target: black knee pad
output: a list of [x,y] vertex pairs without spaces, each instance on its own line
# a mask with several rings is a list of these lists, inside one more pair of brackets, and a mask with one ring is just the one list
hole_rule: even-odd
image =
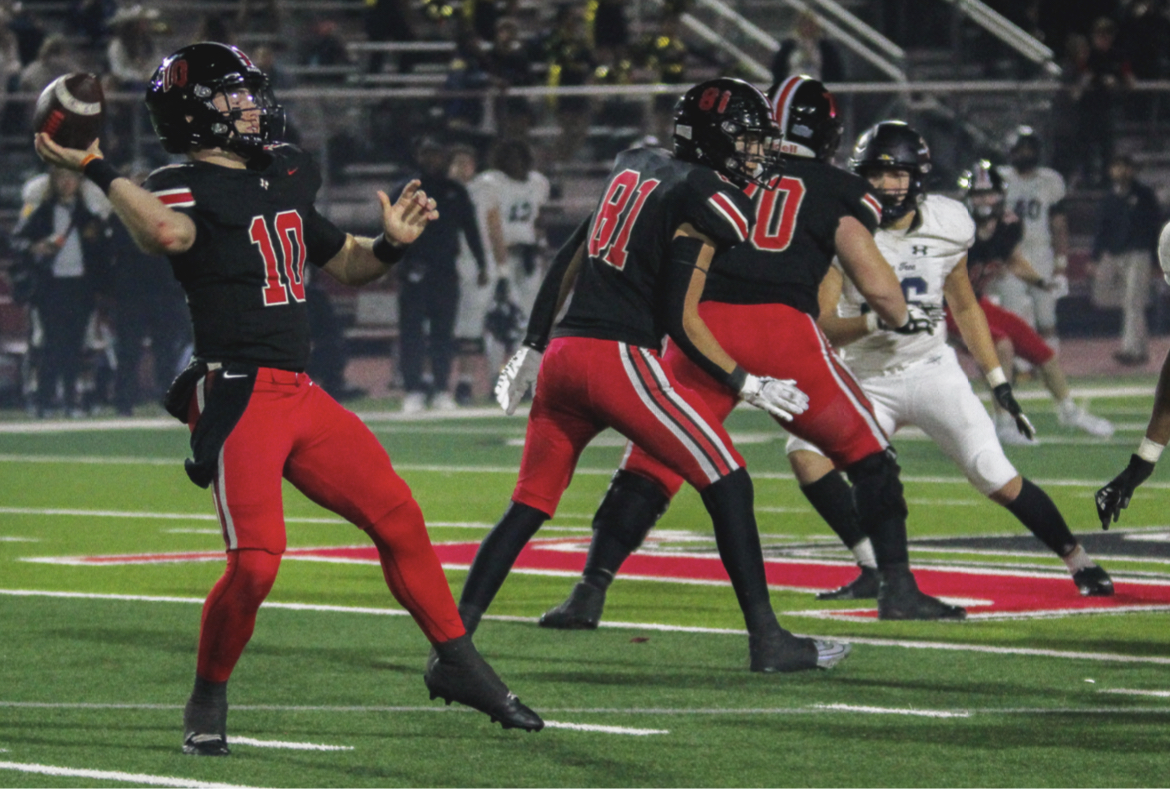
[[614,475],[605,496],[594,517],[592,525],[595,531],[604,532],[632,552],[640,546],[648,533],[667,510],[670,499],[659,485],[648,478],[620,469]]
[[894,451],[890,449],[870,455],[848,467],[846,473],[853,486],[853,496],[856,509],[860,516],[881,520],[889,518],[905,518],[908,512],[900,476],[900,470]]

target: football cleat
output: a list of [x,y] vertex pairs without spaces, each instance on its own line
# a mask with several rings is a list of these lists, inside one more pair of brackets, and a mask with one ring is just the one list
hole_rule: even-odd
[[1079,570],[1073,574],[1073,580],[1082,596],[1103,597],[1114,595],[1114,586],[1112,580],[1104,569],[1095,565]]
[[822,600],[852,600],[877,599],[880,583],[877,568],[859,565],[860,573],[853,581],[837,589],[818,593],[815,599]]
[[208,756],[226,756],[230,754],[225,735],[219,734],[200,734],[193,732],[188,732],[185,736],[183,746],[183,753],[191,755]]
[[842,661],[851,651],[851,645],[796,636],[777,625],[775,629],[763,634],[749,634],[750,670],[754,672],[771,673],[785,673],[809,670],[816,668],[828,669]]
[[1005,413],[997,416],[995,424],[997,437],[1003,446],[1036,446],[1041,443],[1037,438],[1030,438],[1020,433],[1013,418]]
[[570,630],[596,629],[600,621],[606,597],[606,591],[583,581],[577,583],[567,599],[559,605],[547,611],[540,617],[539,625],[546,628]]
[[966,618],[966,610],[962,607],[949,604],[919,591],[913,575],[905,565],[884,573],[878,596],[878,619],[883,621],[932,620],[962,620]]
[[498,722],[506,729],[519,728],[532,732],[541,730],[545,724],[539,715],[519,701],[477,651],[468,634],[432,648],[427,664],[424,681],[432,699],[441,698],[449,705],[455,701],[478,710],[488,715],[493,723]]
[[216,699],[197,702],[192,698],[186,703],[183,716],[184,728],[183,752],[190,755],[211,756],[225,756],[230,754],[226,736],[226,723],[228,708],[225,694]]
[[1109,420],[1090,414],[1082,408],[1072,403],[1069,407],[1062,404],[1057,410],[1058,422],[1061,426],[1075,428],[1096,437],[1109,438],[1115,433],[1115,427]]

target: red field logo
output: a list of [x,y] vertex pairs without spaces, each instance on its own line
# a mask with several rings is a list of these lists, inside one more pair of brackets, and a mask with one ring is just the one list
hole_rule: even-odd
[[[1030,572],[1011,569],[921,567],[914,571],[922,591],[967,606],[970,619],[1036,618],[1092,613],[1144,612],[1170,610],[1170,583],[1144,580],[1116,582],[1116,595],[1106,598],[1083,598],[1067,574]],[[720,585],[730,583],[717,555],[668,553],[645,549],[631,556],[622,567],[621,577]],[[770,587],[809,593],[839,587],[856,577],[856,565],[839,562],[802,559],[769,559],[765,563]],[[576,576],[583,570],[589,537],[534,539],[521,553],[514,567],[529,574]],[[205,552],[38,558],[32,561],[93,566],[223,560],[223,551]],[[377,551],[371,546],[289,549],[284,559],[378,564]],[[783,612],[789,614],[857,620],[877,619],[874,605],[841,609],[814,602],[810,594],[810,608]],[[450,569],[467,569],[479,546],[478,542],[437,543],[434,547],[443,565]]]

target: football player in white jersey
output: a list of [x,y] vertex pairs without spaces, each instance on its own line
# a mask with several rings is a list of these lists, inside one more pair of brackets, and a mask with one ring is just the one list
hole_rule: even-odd
[[503,139],[495,143],[491,156],[491,168],[473,179],[473,192],[487,232],[488,241],[500,275],[508,278],[512,297],[527,316],[530,312],[544,276],[540,265],[538,216],[550,197],[550,185],[547,177],[532,169],[531,148],[523,140]]
[[[890,435],[905,425],[919,426],[957,464],[977,489],[1006,508],[1065,562],[1082,595],[1112,595],[1113,586],[1108,574],[1093,562],[1073,535],[1049,495],[1018,473],[1004,453],[991,418],[972,389],[941,324],[935,334],[901,335],[885,330],[871,313],[857,290],[836,267],[822,280],[820,325],[859,380],[883,429]],[[923,171],[929,167],[928,147],[917,132],[901,122],[881,122],[860,137],[849,166],[870,181],[883,199],[882,225],[875,237],[879,248],[900,279],[908,302],[941,315],[944,296],[961,335],[992,388],[996,401],[1013,416],[1021,433],[1030,434],[1033,428],[1018,404],[997,357],[988,324],[968,278],[966,259],[976,228],[965,206],[953,199],[922,193]],[[812,444],[791,438],[786,451],[800,485],[815,484],[835,470],[833,464]],[[861,577],[821,599],[858,599],[873,596],[872,573],[863,566]],[[830,523],[848,546],[859,544],[857,525],[848,523]],[[842,478],[842,495],[849,495]]]
[[[1104,529],[1108,529],[1111,522],[1117,522],[1122,509],[1127,508],[1136,488],[1150,477],[1167,443],[1170,443],[1170,354],[1164,361],[1156,388],[1154,408],[1145,433],[1137,451],[1132,455],[1126,468],[1108,484],[1096,492],[1095,500],[1098,516]],[[1166,282],[1170,285],[1170,222],[1161,231],[1158,246],[1158,259]]]
[[1030,126],[1019,126],[1009,140],[1009,165],[998,169],[1006,186],[1006,204],[1024,223],[1024,232],[1019,250],[1045,281],[1055,286],[1046,289],[1033,286],[1016,276],[1004,276],[989,286],[987,293],[999,297],[1001,306],[1019,315],[1053,347],[1057,347],[1056,322],[1056,301],[1068,293],[1067,266],[1068,240],[1068,226],[1063,204],[1066,190],[1063,178],[1057,171],[1040,165],[1042,140]]

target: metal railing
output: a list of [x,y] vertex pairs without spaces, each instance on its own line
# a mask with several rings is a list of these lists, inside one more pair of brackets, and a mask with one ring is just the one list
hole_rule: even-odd
[[961,13],[1027,59],[1041,66],[1050,77],[1058,77],[1062,70],[1055,61],[1053,51],[1042,43],[980,0],[944,0]]

